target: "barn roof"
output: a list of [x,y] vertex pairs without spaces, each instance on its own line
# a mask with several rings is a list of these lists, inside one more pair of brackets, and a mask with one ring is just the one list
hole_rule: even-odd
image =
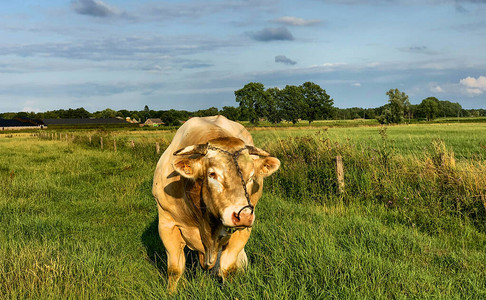
[[164,124],[164,122],[159,118],[150,118],[148,119],[147,119],[145,123],[146,123],[150,121],[157,124]]
[[35,126],[44,125],[44,123],[40,120],[32,119],[28,118],[24,118],[4,119],[0,118],[0,127],[26,127],[30,126],[35,127]]
[[114,118],[94,119],[88,118],[80,119],[43,119],[44,123],[47,125],[71,125],[92,124],[127,124],[126,120]]

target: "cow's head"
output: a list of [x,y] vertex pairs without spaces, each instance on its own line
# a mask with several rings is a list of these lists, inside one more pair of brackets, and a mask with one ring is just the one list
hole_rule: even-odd
[[[203,200],[210,214],[220,220],[223,226],[230,229],[232,228],[251,227],[254,220],[254,207],[262,194],[263,178],[272,174],[280,167],[280,161],[265,151],[253,146],[245,145],[243,141],[237,138],[226,137],[212,140],[205,144],[199,144],[186,147],[175,152],[175,158],[173,162],[174,169],[182,176],[192,180],[202,180],[202,194]],[[246,198],[244,184],[249,198]],[[236,156],[231,154],[238,152]]]

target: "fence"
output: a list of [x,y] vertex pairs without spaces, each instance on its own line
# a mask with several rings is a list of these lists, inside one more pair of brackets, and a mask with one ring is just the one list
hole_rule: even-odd
[[[133,140],[128,140],[125,138],[118,139],[112,136],[95,135],[76,135],[72,133],[44,132],[31,134],[34,136],[46,140],[55,140],[80,144],[106,151],[112,151],[116,153],[119,149],[126,149],[134,151],[138,149],[141,151],[147,150],[147,148],[152,148],[154,152],[153,153],[157,155],[161,154],[161,142],[154,142],[149,145],[142,142],[138,143]],[[109,147],[110,140],[112,140],[112,146]]]

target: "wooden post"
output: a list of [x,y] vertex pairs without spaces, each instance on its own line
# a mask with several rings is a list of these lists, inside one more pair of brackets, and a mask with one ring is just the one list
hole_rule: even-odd
[[116,139],[114,139],[113,141],[114,145],[113,143],[114,148],[114,152],[117,152]]
[[483,205],[486,211],[486,197],[481,191],[480,193],[480,197],[482,201]]
[[89,138],[89,142],[91,145],[92,141],[92,136],[90,134]]
[[344,170],[343,166],[342,157],[341,156],[337,156],[336,159],[336,173],[338,186],[338,190],[341,195],[344,191],[345,184],[344,181]]
[[102,151],[103,149],[103,137],[100,137],[100,147]]
[[134,149],[135,147],[134,141],[133,140],[129,141],[131,142],[131,148]]
[[160,146],[158,142],[155,143],[156,150],[156,154],[159,154],[160,152]]

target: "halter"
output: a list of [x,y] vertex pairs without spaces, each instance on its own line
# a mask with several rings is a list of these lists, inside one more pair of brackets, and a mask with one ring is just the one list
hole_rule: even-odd
[[232,157],[235,166],[237,170],[237,172],[241,180],[246,199],[247,199],[248,205],[247,205],[240,209],[236,216],[237,219],[240,220],[240,214],[244,209],[249,208],[249,210],[250,208],[252,215],[254,211],[254,207],[250,201],[250,197],[246,187],[246,183],[243,177],[243,175],[240,167],[238,163],[238,157],[240,156],[241,152],[247,149],[247,147],[242,148],[232,153],[223,149],[210,145],[208,145],[208,149],[219,151],[228,155]]

